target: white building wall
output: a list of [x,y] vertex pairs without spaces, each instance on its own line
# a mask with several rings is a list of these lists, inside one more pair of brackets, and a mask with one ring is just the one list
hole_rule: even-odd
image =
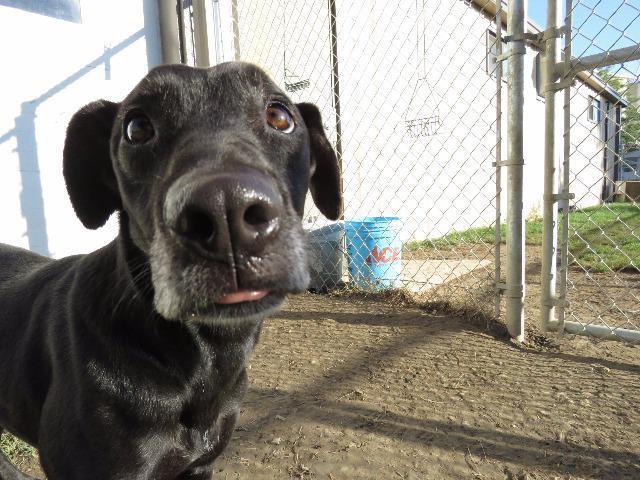
[[582,84],[577,90],[575,86],[571,88],[572,99],[571,110],[571,148],[570,191],[575,194],[575,198],[571,203],[579,207],[584,207],[596,204],[600,201],[603,174],[602,165],[603,161],[602,157],[601,124],[589,121],[587,112],[589,105],[588,95],[593,92]]
[[[451,0],[444,3],[419,0],[415,2],[336,2],[345,202],[345,218],[373,215],[400,215],[405,223],[407,236],[421,237],[441,235],[453,229],[488,224],[496,217],[491,203],[495,193],[492,164],[495,141],[495,79],[486,73],[486,30],[491,21],[462,2]],[[330,138],[335,139],[336,126],[331,71],[330,23],[326,1],[318,0],[238,2],[238,18],[240,58],[260,64],[282,85],[292,82],[289,76],[310,82],[309,87],[289,94],[295,99],[316,102],[321,109]],[[416,136],[408,130],[407,122],[429,119],[429,136]]]
[[404,222],[407,235],[418,238],[440,236],[452,230],[490,224],[496,216],[491,203],[496,191],[492,181],[495,138],[495,79],[485,72],[486,30],[491,22],[462,2],[420,2],[372,2],[368,12],[355,2],[338,2],[339,51],[345,144],[344,159],[346,218],[370,215],[399,215]]
[[[612,101],[609,110],[606,109],[607,99],[599,92],[584,83],[576,83],[571,89],[571,136],[570,171],[570,191],[576,195],[571,204],[578,209],[596,205],[602,202],[603,193],[609,196],[613,194],[614,183],[616,110]],[[590,97],[600,101],[601,109],[600,121],[589,120],[588,112],[590,105]],[[608,121],[608,130],[606,139],[604,125]],[[603,187],[606,182],[607,188],[603,191]],[[605,172],[605,155],[607,168]]]
[[[405,223],[404,238],[438,237],[451,231],[492,224],[495,217],[494,159],[495,151],[495,78],[486,71],[487,30],[496,30],[490,18],[459,0],[372,1],[366,3],[337,0],[337,24],[346,219],[367,215],[399,215]],[[9,207],[0,210],[0,241],[29,248],[56,257],[93,250],[116,236],[115,218],[97,232],[85,230],[72,212],[62,177],[62,151],[67,121],[81,106],[100,97],[119,101],[160,57],[155,0],[141,2],[82,0],[82,23],[78,24],[13,8],[0,7],[0,42],[16,47],[3,49],[2,61],[11,68],[0,96],[0,201]],[[326,0],[237,1],[240,58],[262,65],[295,101],[313,101],[321,108],[329,138],[336,142],[336,118],[332,80],[330,21]],[[573,95],[572,190],[580,207],[599,203],[602,184],[601,160],[603,144],[586,118],[587,87],[578,83],[579,94]],[[544,101],[535,94],[535,51],[529,49],[525,59],[525,183],[524,202],[525,216],[541,212]],[[222,1],[225,60],[233,59],[231,5]],[[506,82],[503,82],[503,159],[506,159]],[[315,219],[319,214],[308,201],[307,216]],[[506,205],[506,192],[503,188],[503,210]]]
[[[496,31],[492,20],[475,8],[457,0],[372,1],[364,2],[336,1],[346,219],[367,215],[399,215],[405,223],[405,236],[420,238],[441,236],[453,230],[489,225],[495,220],[495,194],[493,161],[495,153],[495,78],[486,71],[487,30]],[[285,70],[310,80],[310,86],[291,95],[296,99],[316,102],[322,109],[329,133],[335,134],[335,113],[332,102],[328,7],[321,0],[238,1],[240,57],[264,66],[279,83],[286,83]],[[525,59],[524,152],[524,216],[540,216],[542,209],[544,147],[544,101],[536,92],[535,50],[528,47]],[[603,141],[587,118],[584,92],[594,90],[578,82],[579,95],[573,95],[572,185],[579,208],[599,203],[601,197]],[[506,129],[507,83],[503,86],[503,160],[507,159]],[[415,129],[422,129],[429,134],[416,136]],[[506,191],[503,186],[503,209],[506,205]]]
[[0,211],[0,242],[16,245],[56,257],[91,251],[114,238],[117,228],[114,217],[101,230],[87,231],[73,213],[62,177],[62,154],[66,127],[71,116],[84,105],[99,98],[120,101],[152,65],[159,64],[161,59],[156,4],[153,0],[134,2],[123,0],[81,0],[82,23],[76,23],[11,7],[0,6],[0,58],[3,65],[3,87],[0,92],[0,201],[3,207]]

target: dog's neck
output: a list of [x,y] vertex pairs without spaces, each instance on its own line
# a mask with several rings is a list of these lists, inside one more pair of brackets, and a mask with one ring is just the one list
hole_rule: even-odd
[[131,236],[128,215],[123,211],[119,213],[119,234],[116,240],[117,254],[117,266],[120,275],[128,280],[128,287],[134,290],[134,294],[149,310],[153,310],[153,304],[154,290],[152,280],[150,264],[148,255],[137,246]]
[[[246,389],[246,363],[259,338],[262,322],[246,323],[232,329],[186,321],[172,321],[162,318],[153,308],[153,294],[148,259],[127,235],[127,229],[122,227],[118,238],[109,245],[80,259],[108,273],[101,277],[92,276],[93,268],[83,268],[81,278],[76,282],[83,290],[73,298],[89,295],[98,299],[89,312],[85,303],[78,301],[72,305],[74,319],[77,323],[76,331],[83,340],[83,348],[88,349],[87,362],[90,381],[106,391],[126,391],[125,400],[135,409],[151,412],[161,408],[165,419],[178,419],[183,426],[197,432],[196,437],[210,431],[235,408]],[[146,403],[154,404],[155,408],[143,409]],[[144,420],[155,421],[151,416]]]
[[[257,342],[261,329],[262,321],[244,322],[231,328],[227,325],[216,325],[200,324],[188,321],[167,320],[155,311],[153,304],[154,293],[149,260],[146,254],[136,246],[130,235],[126,215],[120,214],[120,231],[116,240],[104,250],[102,261],[109,264],[113,273],[113,283],[93,287],[97,290],[103,290],[100,294],[103,298],[101,325],[93,325],[107,335],[116,335],[121,345],[145,351],[162,362],[172,363],[175,357],[192,362],[198,362],[197,358],[183,355],[184,350],[191,351],[195,355],[214,356],[220,358],[227,356],[237,357],[235,362],[239,368],[244,368],[244,361]],[[87,318],[87,322],[95,322],[96,318]]]

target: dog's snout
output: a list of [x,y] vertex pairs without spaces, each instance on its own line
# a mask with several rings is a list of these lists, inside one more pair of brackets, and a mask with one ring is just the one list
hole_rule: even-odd
[[279,231],[283,206],[282,198],[273,181],[260,172],[226,172],[204,177],[196,180],[196,184],[183,187],[178,195],[168,195],[167,201],[174,204],[179,202],[180,208],[170,205],[167,209],[167,223],[173,232],[185,243],[207,253],[227,254],[231,251],[252,254],[257,254],[276,238]]

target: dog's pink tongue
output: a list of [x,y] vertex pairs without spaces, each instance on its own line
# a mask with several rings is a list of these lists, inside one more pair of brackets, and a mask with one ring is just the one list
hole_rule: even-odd
[[264,297],[268,294],[268,290],[239,290],[239,291],[229,294],[223,296],[218,299],[215,303],[222,304],[231,304],[249,301],[256,301]]

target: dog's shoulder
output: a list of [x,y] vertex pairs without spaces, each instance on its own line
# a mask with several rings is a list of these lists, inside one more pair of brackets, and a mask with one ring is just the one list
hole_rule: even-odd
[[38,267],[51,262],[53,260],[25,249],[0,243],[0,284],[7,280],[21,276],[29,272]]
[[12,289],[16,287],[20,287],[24,282],[28,282],[32,290],[39,288],[38,285],[42,286],[47,282],[57,277],[61,276],[80,261],[86,255],[76,255],[67,257],[57,260],[43,256],[28,250],[21,248],[4,244],[0,244],[0,289]]

